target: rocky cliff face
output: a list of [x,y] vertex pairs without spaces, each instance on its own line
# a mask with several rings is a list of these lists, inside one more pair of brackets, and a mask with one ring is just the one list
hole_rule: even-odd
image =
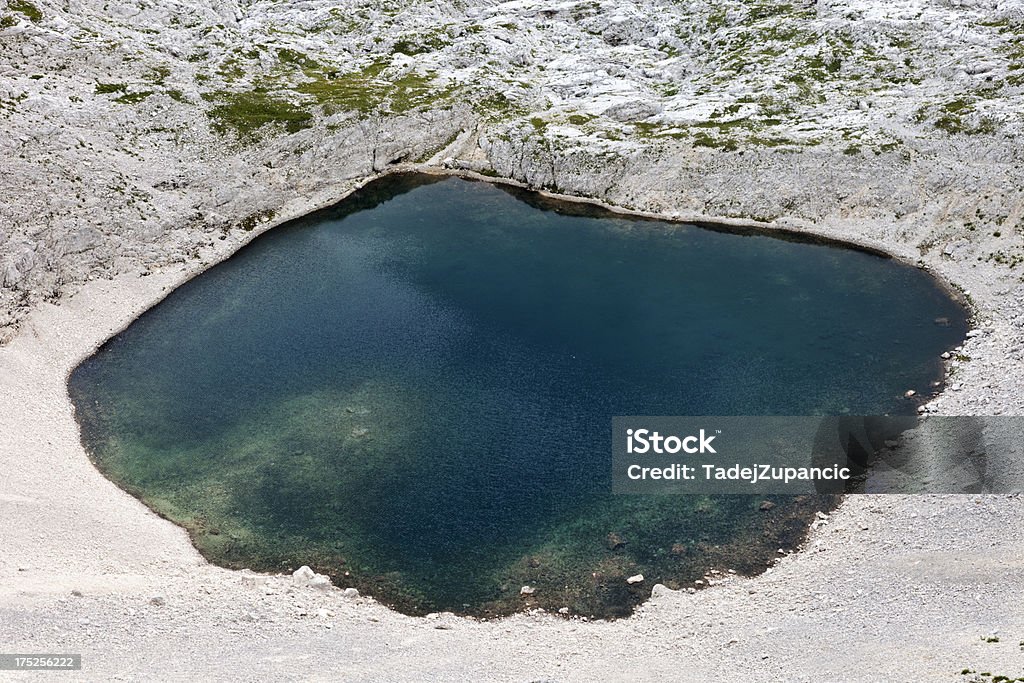
[[448,2],[367,0],[282,2],[108,0],[8,0],[0,15],[0,334],[7,338],[36,301],[60,299],[88,279],[222,257],[247,234],[330,201],[363,178],[394,167],[445,165],[518,180],[532,186],[668,215],[731,217],[795,226],[874,244],[929,265],[975,295],[984,323],[994,367],[968,366],[961,373],[988,376],[999,363],[1020,360],[1024,261],[1021,228],[1024,89],[1024,8],[1008,0],[934,0],[779,2],[769,0],[685,1]]

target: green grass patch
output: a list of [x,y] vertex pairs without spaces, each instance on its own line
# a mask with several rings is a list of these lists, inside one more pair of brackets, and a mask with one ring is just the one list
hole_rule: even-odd
[[43,19],[43,13],[32,3],[27,0],[8,0],[8,9],[12,11],[20,13],[34,23],[40,23]]
[[308,128],[312,125],[313,116],[310,112],[284,98],[270,94],[261,88],[244,92],[228,92],[224,91],[202,94],[203,100],[218,103],[207,112],[214,130],[221,134],[234,133],[240,141],[249,141],[254,140],[265,126],[279,126],[289,134]]
[[740,128],[743,129],[753,129],[757,127],[756,123],[752,121],[748,116],[743,118],[721,121],[712,119],[705,121],[696,122],[690,125],[696,128],[711,128],[723,131]]
[[389,62],[382,60],[370,64],[360,71],[334,76],[318,73],[306,73],[310,80],[295,86],[295,91],[313,98],[328,115],[335,110],[354,111],[364,114],[387,109],[394,113],[401,113],[428,106],[446,98],[452,93],[451,89],[437,89],[431,86],[435,77],[431,74],[425,75],[412,72],[395,79],[387,79],[381,75]]
[[594,116],[585,115],[577,114],[572,114],[567,119],[568,123],[575,126],[579,126],[584,125],[595,118]]
[[235,58],[231,57],[224,61],[217,70],[218,75],[226,82],[230,83],[240,79],[246,75],[246,67]]
[[506,120],[525,114],[526,112],[516,105],[503,94],[504,93],[496,92],[474,100],[474,109],[483,119],[491,121]]
[[946,103],[942,107],[946,112],[953,113],[958,113],[973,109],[972,103],[965,99],[959,98]]
[[114,99],[115,102],[123,104],[135,104],[144,100],[154,93],[152,91],[139,91],[141,92],[129,93],[120,96]]
[[295,66],[305,69],[312,69],[320,71],[324,70],[321,64],[307,55],[287,48],[282,48],[277,51],[278,60],[281,64]]
[[754,135],[747,139],[747,142],[752,145],[766,147],[796,146],[800,144],[788,138],[778,137],[760,136]]
[[124,93],[127,91],[127,84],[123,83],[105,83],[97,82],[95,90],[95,94],[111,94],[119,92]]
[[148,79],[155,85],[162,86],[170,75],[171,71],[169,67],[161,65],[150,70],[148,74]]
[[956,98],[940,105],[927,105],[919,108],[911,119],[917,123],[925,123],[931,119],[934,127],[951,135],[961,134],[965,135],[988,134],[995,133],[999,128],[999,122],[996,118],[989,116],[978,116],[973,101],[965,98]]
[[393,53],[400,53],[411,56],[433,52],[442,49],[451,43],[440,31],[433,31],[424,35],[408,34],[396,41],[393,46]]
[[727,11],[723,8],[718,8],[711,12],[706,19],[706,27],[708,32],[712,33],[723,27],[727,26]]
[[712,136],[702,131],[698,131],[693,137],[693,145],[696,147],[704,147],[716,149],[721,149],[725,151],[736,151],[739,147],[737,142],[731,138],[727,138]]

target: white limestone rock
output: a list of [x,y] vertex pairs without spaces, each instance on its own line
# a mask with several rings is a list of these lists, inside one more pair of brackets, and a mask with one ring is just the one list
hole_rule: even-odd
[[293,572],[292,576],[293,580],[297,585],[306,586],[315,578],[316,574],[310,567],[304,565]]

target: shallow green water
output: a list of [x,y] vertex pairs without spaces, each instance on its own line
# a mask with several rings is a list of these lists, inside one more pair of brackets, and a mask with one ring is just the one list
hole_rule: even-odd
[[[333,209],[269,232],[230,259],[177,290],[75,370],[69,386],[86,441],[100,469],[159,512],[187,526],[203,554],[228,566],[289,571],[304,563],[410,613],[439,610],[498,615],[531,604],[602,616],[624,615],[658,583],[687,586],[711,567],[753,572],[803,533],[806,519],[825,499],[784,500],[768,514],[757,509],[763,497],[618,497],[610,495],[610,417],[618,415],[913,413],[906,389],[928,394],[941,373],[938,355],[963,339],[965,315],[922,271],[847,249],[610,216],[589,208],[559,205],[482,183],[404,175],[379,181]],[[624,577],[643,572],[645,584],[627,587]],[[532,599],[518,596],[524,583],[538,588]]]

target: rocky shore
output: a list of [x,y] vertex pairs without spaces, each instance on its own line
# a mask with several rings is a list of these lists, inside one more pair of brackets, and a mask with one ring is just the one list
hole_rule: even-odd
[[758,579],[730,579],[697,594],[661,592],[634,618],[600,625],[530,614],[496,622],[401,617],[365,598],[294,586],[294,580],[225,571],[202,563],[182,531],[155,516],[95,472],[81,446],[64,382],[73,365],[174,287],[272,226],[334,202],[379,172],[433,168],[510,179],[538,189],[671,218],[718,219],[812,233],[864,245],[926,268],[963,295],[975,313],[974,331],[950,359],[947,387],[925,410],[948,414],[1021,414],[1024,403],[1024,145],[1024,10],[1009,0],[820,1],[811,5],[768,2],[420,2],[186,3],[9,0],[0,15],[0,348],[0,539],[0,636],[11,652],[82,651],[89,679],[185,678],[381,679],[709,679],[744,672],[751,680],[986,680],[980,672],[1024,677],[1021,497],[853,497],[812,533],[806,548]]

